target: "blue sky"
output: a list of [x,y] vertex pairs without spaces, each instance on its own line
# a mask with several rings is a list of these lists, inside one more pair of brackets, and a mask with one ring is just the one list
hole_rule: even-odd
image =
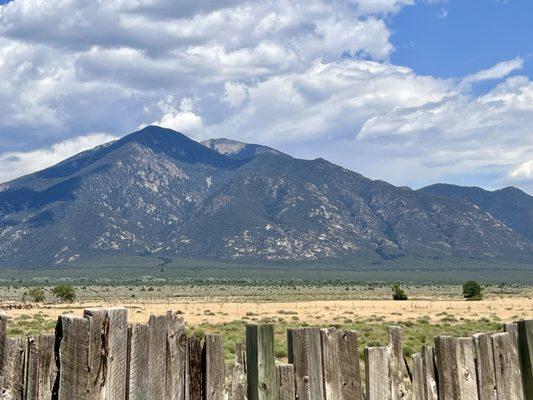
[[114,139],[152,123],[178,130],[198,140],[219,136],[266,144],[303,158],[322,157],[370,177],[417,188],[437,181],[496,188],[513,184],[533,194],[533,23],[533,2],[526,0],[273,0],[129,0],[98,2],[85,1],[13,0],[0,7],[0,182],[46,167],[80,151]]

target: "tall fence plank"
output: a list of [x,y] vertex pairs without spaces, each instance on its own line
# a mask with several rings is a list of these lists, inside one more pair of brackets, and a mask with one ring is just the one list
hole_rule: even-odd
[[422,361],[423,365],[424,385],[424,390],[425,400],[438,400],[437,377],[437,370],[436,366],[434,348],[430,346],[422,346]]
[[149,355],[149,327],[146,325],[132,324],[128,331],[128,384],[127,391],[129,400],[141,400],[149,398],[149,377],[148,373]]
[[222,337],[219,335],[208,334],[205,338],[203,353],[204,377],[204,400],[223,400],[225,396],[225,367],[223,346],[222,341]]
[[492,335],[492,339],[496,382],[497,395],[498,399],[515,400],[524,400],[521,378],[520,375],[515,375],[515,367],[513,359],[513,346],[512,339],[509,333],[498,333]]
[[478,391],[476,366],[475,362],[476,358],[475,347],[473,338],[469,337],[470,338],[456,338],[457,373],[458,375],[458,387],[459,399],[464,400],[478,400]]
[[197,336],[192,336],[188,338],[188,361],[186,381],[186,400],[201,400],[203,397],[203,381],[202,358],[202,344],[200,338]]
[[439,336],[435,338],[435,349],[438,373],[439,400],[455,400],[454,389],[457,385],[457,379],[454,372],[457,368],[456,363],[456,352],[455,339],[450,336]]
[[363,395],[361,381],[357,337],[356,332],[352,331],[343,332],[334,328],[321,329],[323,365],[323,373],[325,396],[327,400],[349,400],[363,400]]
[[4,386],[4,377],[6,373],[7,354],[7,335],[8,315],[4,311],[0,311],[0,391]]
[[240,342],[236,344],[235,353],[235,361],[231,379],[231,390],[229,398],[231,400],[244,400],[245,398],[246,390],[244,382],[245,378],[243,346]]
[[55,335],[41,335],[34,338],[29,338],[28,342],[26,362],[26,379],[25,400],[50,400],[52,395],[52,391],[57,373],[54,356]]
[[286,364],[282,365],[276,365],[276,382],[278,390],[278,396],[279,400],[294,400],[296,397],[295,389],[294,366],[291,364]]
[[26,351],[26,344],[24,339],[20,338],[7,338],[6,342],[4,376],[3,375],[2,400],[19,400],[23,398],[24,394],[24,367]]
[[494,364],[494,355],[492,343],[492,337],[489,333],[475,334],[474,339],[477,361],[477,373],[479,393],[479,400],[497,400],[498,398],[496,387],[496,380]]
[[518,323],[508,323],[503,325],[504,331],[508,333],[510,340],[510,352],[509,356],[510,358],[509,363],[511,378],[514,383],[514,386],[516,386],[516,391],[522,393],[522,398],[525,398],[522,379],[522,375],[520,367],[520,357],[518,347],[519,347],[518,328]]
[[167,324],[167,344],[166,367],[166,400],[185,400],[185,382],[187,362],[187,336],[185,332],[185,324],[182,316],[168,311],[166,316]]
[[288,331],[288,337],[291,343],[289,347],[289,360],[292,360],[294,367],[296,394],[299,400],[324,400],[324,386],[322,370],[322,358],[320,328],[300,328],[294,329]]
[[249,400],[277,400],[278,396],[276,385],[276,378],[274,348],[274,327],[270,324],[248,324],[246,327],[247,380],[247,391]]
[[528,321],[518,321],[518,337],[522,379],[525,397],[528,400],[533,400],[533,319]]
[[389,372],[389,347],[369,347],[365,349],[365,367],[367,400],[391,400],[391,386]]
[[59,373],[59,400],[88,400],[90,395],[89,378],[89,344],[90,340],[89,319],[85,318],[79,318],[67,315],[63,315],[60,319],[60,335],[59,360],[60,364]]
[[166,379],[166,356],[167,336],[166,331],[167,327],[166,316],[154,316],[150,316],[148,326],[149,326],[148,345],[149,351],[148,364],[148,368],[147,372],[148,376],[148,381],[149,393],[155,399],[165,399]]
[[412,400],[426,400],[424,388],[424,382],[423,361],[421,353],[416,353],[412,355]]
[[405,369],[405,365],[403,357],[403,348],[402,344],[403,340],[403,333],[401,328],[396,326],[388,327],[389,341],[389,372],[391,387],[391,400],[399,400],[403,398],[407,395],[407,389],[404,381]]

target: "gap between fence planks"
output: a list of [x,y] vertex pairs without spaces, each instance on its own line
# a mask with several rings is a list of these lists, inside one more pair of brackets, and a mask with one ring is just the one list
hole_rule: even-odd
[[242,344],[236,346],[232,372],[226,376],[223,336],[209,334],[202,340],[196,336],[187,337],[183,316],[169,312],[162,316],[151,316],[147,325],[128,325],[126,308],[86,309],[81,317],[65,315],[59,317],[55,335],[43,335],[27,339],[7,337],[8,316],[0,312],[0,399],[12,400],[97,400],[155,399],[168,400],[244,400],[247,391],[249,400],[391,400],[395,399],[430,400],[531,400],[533,380],[531,373],[533,322],[525,321],[504,325],[504,332],[490,334],[484,333],[465,338],[440,336],[435,339],[435,349],[425,345],[420,352],[413,355],[409,372],[402,351],[402,330],[398,327],[390,327],[388,346],[365,348],[365,395],[361,380],[356,332],[335,329],[305,328],[291,329],[287,331],[289,364],[276,364],[274,326],[269,324],[251,324],[246,327],[246,358]]

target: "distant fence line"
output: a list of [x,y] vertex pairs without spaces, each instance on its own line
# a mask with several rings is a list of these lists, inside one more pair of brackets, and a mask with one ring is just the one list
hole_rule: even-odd
[[55,334],[26,338],[7,338],[7,314],[0,313],[0,375],[1,399],[10,400],[241,400],[398,400],[533,400],[533,320],[502,325],[504,332],[491,334],[483,333],[465,338],[439,336],[435,338],[435,347],[425,346],[408,361],[402,354],[402,330],[398,327],[389,327],[389,345],[381,347],[367,347],[364,352],[364,380],[359,360],[357,332],[315,328],[289,329],[287,333],[288,364],[277,365],[274,354],[274,326],[270,324],[251,324],[246,326],[246,344],[237,344],[234,366],[227,372],[225,367],[223,339],[220,335],[187,336],[183,317],[170,312],[162,316],[151,316],[147,324],[128,324],[126,308],[86,309],[82,317],[59,316]]

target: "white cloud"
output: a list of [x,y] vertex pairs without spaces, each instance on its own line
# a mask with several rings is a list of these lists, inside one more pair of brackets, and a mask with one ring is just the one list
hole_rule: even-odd
[[49,167],[57,163],[82,151],[91,149],[101,144],[117,139],[117,137],[111,135],[100,133],[97,133],[66,140],[55,144],[50,147],[27,152],[12,152],[0,154],[0,183],[13,179],[17,177]]
[[513,170],[510,172],[509,176],[514,179],[521,180],[526,180],[533,179],[533,160],[529,160],[521,164]]
[[[86,1],[15,0],[0,7],[0,150],[0,165],[4,179],[34,170],[59,160],[70,151],[57,150],[52,143],[73,143],[91,132],[127,133],[151,122],[187,133],[197,139],[224,136],[279,146],[300,156],[322,156],[372,176],[407,184],[487,173],[491,181],[529,179],[522,171],[533,156],[533,84],[526,76],[512,76],[524,66],[524,58],[513,58],[465,77],[446,79],[418,75],[409,68],[392,64],[389,58],[394,51],[389,24],[391,15],[415,2],[411,0],[180,0],[132,0]],[[495,87],[481,95],[471,92],[476,82],[494,80]]]

